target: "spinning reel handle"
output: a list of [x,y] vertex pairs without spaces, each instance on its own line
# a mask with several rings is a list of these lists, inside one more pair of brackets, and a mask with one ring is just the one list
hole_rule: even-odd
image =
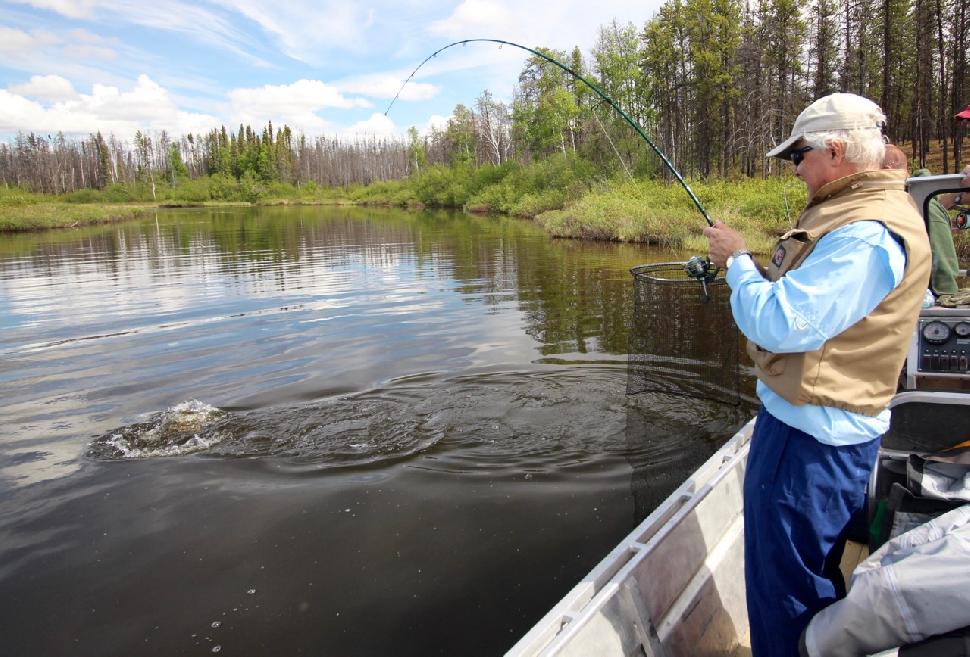
[[708,258],[700,256],[692,256],[685,265],[685,270],[688,276],[700,282],[703,290],[705,304],[709,301],[709,296],[707,284],[715,279],[721,268],[715,266]]

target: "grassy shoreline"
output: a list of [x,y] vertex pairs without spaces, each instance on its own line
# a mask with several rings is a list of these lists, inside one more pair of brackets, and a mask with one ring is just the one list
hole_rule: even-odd
[[[216,177],[180,181],[175,185],[160,183],[155,190],[143,182],[57,196],[33,194],[18,189],[0,188],[0,233],[65,228],[128,220],[159,208],[282,205],[334,205],[418,208],[453,208],[475,213],[500,213],[534,220],[553,237],[643,243],[700,252],[706,251],[707,243],[701,232],[706,222],[679,183],[648,179],[598,178],[583,161],[562,157],[527,165],[428,167],[410,178],[342,188],[323,188],[311,183],[300,186]],[[790,175],[776,178],[727,180],[711,179],[688,181],[710,216],[739,230],[755,253],[768,254],[777,237],[792,225],[806,200],[804,184]],[[954,238],[961,261],[970,258],[969,230]]]

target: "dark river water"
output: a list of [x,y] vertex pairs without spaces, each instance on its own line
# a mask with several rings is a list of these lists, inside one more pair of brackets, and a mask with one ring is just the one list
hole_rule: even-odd
[[[486,656],[502,654],[743,421],[747,410],[653,391],[627,396],[627,356],[633,310],[632,265],[684,257],[636,246],[552,240],[527,221],[444,213],[325,208],[167,210],[141,222],[0,238],[0,653],[6,657],[167,655]],[[657,312],[661,335],[672,320]]]

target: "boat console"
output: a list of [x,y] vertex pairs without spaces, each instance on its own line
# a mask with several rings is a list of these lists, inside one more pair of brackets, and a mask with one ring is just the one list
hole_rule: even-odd
[[[970,306],[949,308],[935,305],[922,310],[911,343],[901,381],[901,391],[924,390],[955,391],[970,391]],[[927,218],[929,201],[939,194],[960,191],[961,174],[909,178],[907,188],[923,215]]]
[[934,306],[921,312],[906,360],[904,390],[926,389],[937,390],[970,390],[970,307],[948,308]]

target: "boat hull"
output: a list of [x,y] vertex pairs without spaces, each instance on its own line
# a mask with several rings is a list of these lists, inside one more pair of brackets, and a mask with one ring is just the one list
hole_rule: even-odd
[[743,479],[750,438],[754,423],[752,419],[712,456],[639,525],[508,652],[507,657],[583,656],[699,657],[748,654],[748,629],[743,572]]

